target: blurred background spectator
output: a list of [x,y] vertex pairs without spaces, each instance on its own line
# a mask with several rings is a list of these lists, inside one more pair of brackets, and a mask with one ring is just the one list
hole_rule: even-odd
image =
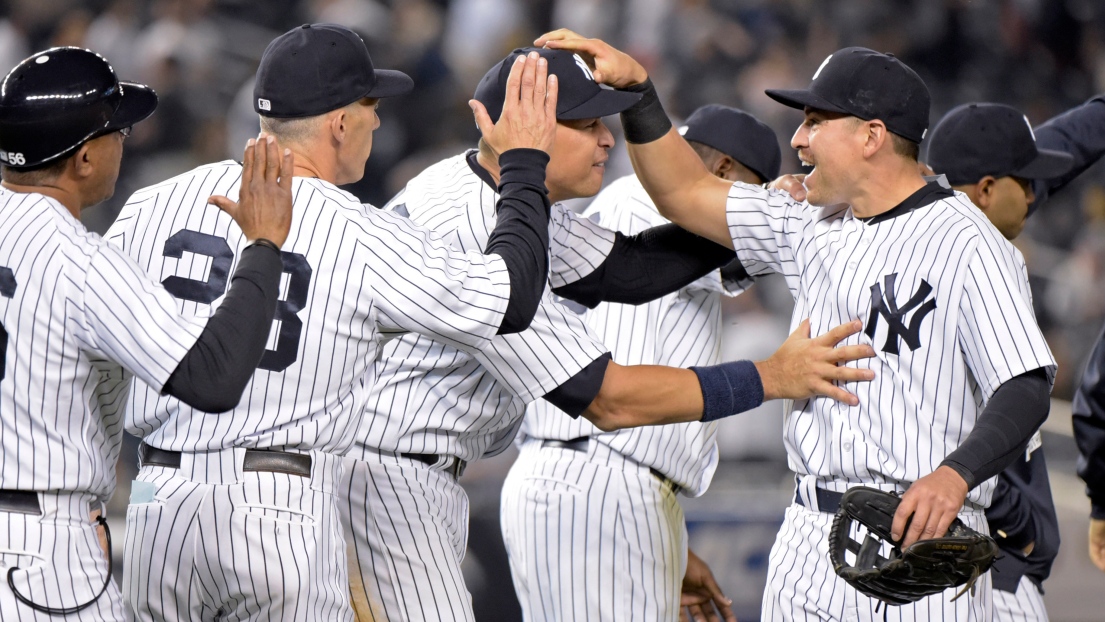
[[[474,145],[478,135],[466,103],[483,72],[512,48],[529,44],[538,34],[559,26],[606,39],[640,59],[653,75],[670,114],[678,118],[709,102],[745,108],[772,126],[783,140],[784,172],[801,172],[788,142],[802,115],[767,99],[764,88],[803,88],[822,60],[835,49],[856,44],[896,54],[920,73],[932,92],[934,122],[953,106],[968,101],[995,101],[1017,106],[1035,125],[1105,90],[1105,2],[1096,0],[580,0],[0,0],[0,71],[5,72],[30,53],[55,45],[82,45],[102,53],[122,77],[145,81],[159,92],[160,108],[150,120],[138,126],[127,145],[123,172],[114,198],[84,213],[89,229],[103,232],[132,191],[209,161],[239,157],[245,140],[259,129],[252,108],[252,74],[270,39],[301,22],[338,22],[361,32],[377,66],[402,69],[415,79],[414,93],[381,106],[382,121],[363,180],[347,188],[365,201],[381,206],[424,166]],[[1105,172],[1098,165],[1034,217],[1017,243],[1027,257],[1038,317],[1060,365],[1054,396],[1068,399],[1105,314]],[[776,407],[721,428],[724,464],[710,496],[738,498],[742,483],[726,484],[735,473],[765,472],[773,487],[787,489]],[[727,305],[725,352],[728,358],[765,356],[786,336],[792,299],[780,281],[770,279]],[[472,587],[487,619],[509,619],[509,602],[483,597],[484,589],[510,591],[497,551],[480,551],[482,536],[495,533],[500,473],[492,464],[509,464],[509,454],[465,477],[473,492]],[[606,181],[630,172],[623,148],[614,148]],[[129,479],[123,475],[114,516],[121,517]],[[1081,546],[1064,534],[1064,545]]]

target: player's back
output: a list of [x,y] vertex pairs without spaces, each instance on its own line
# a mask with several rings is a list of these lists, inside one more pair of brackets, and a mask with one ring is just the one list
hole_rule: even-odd
[[[128,429],[158,448],[182,451],[204,451],[235,446],[316,449],[342,454],[352,441],[354,420],[363,410],[382,333],[416,329],[433,334],[451,334],[449,326],[471,324],[475,299],[487,309],[487,321],[493,325],[493,314],[505,308],[506,299],[479,292],[478,280],[498,283],[506,278],[483,255],[449,256],[431,242],[431,236],[401,218],[361,204],[355,197],[322,180],[296,177],[293,181],[294,212],[292,228],[282,251],[284,274],[270,342],[238,407],[225,415],[209,416],[144,386],[136,387],[127,420]],[[241,166],[233,161],[204,166],[134,194],[108,235],[175,296],[183,310],[209,316],[219,303],[246,241],[230,217],[205,201],[210,194],[236,198]],[[440,274],[439,282],[455,283],[455,301],[419,285],[429,279]],[[157,424],[144,426],[133,413],[155,413]],[[457,337],[470,346],[482,344],[486,335]]]
[[[136,267],[96,235],[87,231],[59,202],[35,193],[16,193],[0,187],[0,489],[88,491],[107,497],[113,489],[122,428],[121,414],[132,370],[150,382],[164,382],[175,367],[174,362],[190,347],[202,326],[196,325],[190,337],[170,326],[151,327],[152,314],[126,292],[144,284]],[[120,342],[144,344],[150,352],[175,352],[177,358],[152,356]],[[172,301],[147,289],[148,300],[158,300],[168,308]]]
[[[470,461],[508,447],[527,404],[560,385],[605,351],[576,314],[556,301],[547,285],[531,327],[521,333],[496,336],[483,352],[469,353],[423,335],[408,334],[384,344],[375,370],[379,381],[367,406],[368,412],[357,435],[362,450],[448,454]],[[484,247],[494,226],[498,194],[491,182],[476,172],[473,151],[437,162],[414,178],[384,209],[408,216],[413,222],[432,229],[454,248],[472,253]],[[569,212],[561,204],[552,205],[550,223],[550,282],[554,287],[587,274],[604,260],[613,242],[613,234]]]

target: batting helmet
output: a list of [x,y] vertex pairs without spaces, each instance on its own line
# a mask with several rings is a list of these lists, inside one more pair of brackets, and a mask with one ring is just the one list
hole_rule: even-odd
[[132,126],[152,114],[157,104],[157,95],[145,85],[119,81],[111,65],[100,55],[85,49],[73,47],[57,47],[38,53],[21,62],[0,82],[0,163],[15,169],[33,168],[70,155],[89,139]]

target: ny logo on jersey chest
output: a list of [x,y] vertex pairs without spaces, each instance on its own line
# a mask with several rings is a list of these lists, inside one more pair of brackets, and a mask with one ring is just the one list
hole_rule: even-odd
[[[934,297],[925,301],[934,289],[923,278],[914,294],[900,307],[896,301],[895,284],[898,273],[893,273],[885,276],[882,285],[877,282],[871,286],[871,306],[865,333],[868,337],[873,339],[881,316],[887,323],[887,336],[882,351],[891,354],[899,355],[899,337],[913,352],[920,347],[920,328],[925,317],[938,307]],[[904,317],[912,312],[907,325]],[[885,294],[882,286],[885,285]]]

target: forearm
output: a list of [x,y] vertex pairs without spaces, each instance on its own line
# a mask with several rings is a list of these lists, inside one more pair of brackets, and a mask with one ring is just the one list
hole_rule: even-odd
[[277,302],[282,264],[279,252],[263,246],[250,246],[243,251],[228,292],[193,346],[180,362],[164,386],[163,393],[168,394],[201,411],[218,413],[235,408],[265,350]]
[[960,475],[971,489],[1001,472],[1023,453],[1030,439],[1046,418],[1050,407],[1049,384],[1044,369],[1037,369],[1011,379],[997,389],[980,415],[973,429],[959,447],[945,458],[941,465],[950,467]]
[[600,266],[583,278],[553,290],[557,294],[593,309],[600,302],[611,302],[636,305],[648,302],[679,290],[705,275],[736,260],[733,250],[714,243],[672,224],[667,224],[651,228],[632,236],[617,234],[614,245],[606,259]]
[[528,327],[538,307],[547,280],[549,236],[548,232],[549,202],[544,182],[546,165],[549,159],[545,152],[529,149],[514,149],[504,153],[498,158],[501,167],[496,225],[489,237],[484,253],[500,255],[506,264],[510,280],[510,298],[497,334],[519,333]]
[[610,430],[639,426],[698,421],[703,418],[703,394],[695,373],[688,369],[648,365],[621,366],[611,362],[606,369],[606,374],[599,392],[584,412],[584,416],[601,429]]

